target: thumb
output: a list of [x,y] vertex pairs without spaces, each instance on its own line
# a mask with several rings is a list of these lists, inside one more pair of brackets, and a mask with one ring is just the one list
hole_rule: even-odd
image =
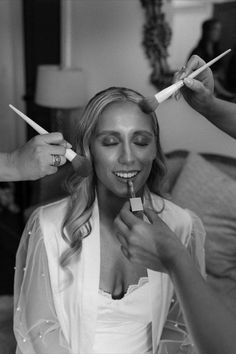
[[151,224],[153,224],[157,218],[158,216],[157,212],[155,210],[148,208],[144,207],[144,213],[145,215],[148,219]]
[[191,78],[185,78],[184,81],[185,86],[194,91],[200,93],[202,91],[203,93],[206,89],[202,82],[199,81]]

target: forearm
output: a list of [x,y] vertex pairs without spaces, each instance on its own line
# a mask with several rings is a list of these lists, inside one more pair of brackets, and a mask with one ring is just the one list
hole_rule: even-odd
[[14,163],[14,159],[12,153],[0,153],[0,181],[15,181],[20,179],[19,171],[17,169]]
[[236,138],[236,104],[234,103],[222,100],[215,97],[212,97],[212,98],[207,105],[203,105],[199,111],[199,113],[200,113],[205,116],[208,120],[220,129],[234,138]]
[[236,320],[229,311],[229,310],[224,307],[217,296],[217,294],[213,292],[197,270],[189,254],[183,249],[179,254],[174,263],[169,271],[169,274],[173,282],[177,296],[180,302],[186,323],[189,331],[200,354],[207,354],[211,353],[218,354],[235,354],[236,350]]

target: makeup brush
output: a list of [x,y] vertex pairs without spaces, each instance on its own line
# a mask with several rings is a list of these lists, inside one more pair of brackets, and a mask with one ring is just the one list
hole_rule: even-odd
[[[73,167],[82,177],[86,177],[91,173],[92,169],[92,167],[90,161],[85,157],[77,154],[71,149],[66,149],[65,157],[71,162]],[[48,132],[43,128],[23,113],[12,105],[10,104],[9,103],[9,107],[13,110],[26,122],[34,129],[40,134],[48,134]]]
[[[184,83],[183,79],[179,81],[178,81],[154,95],[154,97],[149,97],[142,99],[139,103],[140,108],[141,108],[144,113],[149,113],[153,112],[157,109],[158,105],[167,99],[171,96],[184,85]],[[198,75],[204,70],[213,64],[231,51],[231,49],[229,49],[224,52],[193,72],[186,77],[190,78],[194,78]]]

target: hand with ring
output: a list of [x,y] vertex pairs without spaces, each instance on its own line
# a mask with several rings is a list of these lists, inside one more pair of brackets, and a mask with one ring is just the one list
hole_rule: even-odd
[[51,165],[55,167],[56,167],[60,166],[61,162],[61,156],[56,154],[52,154],[51,157],[52,155],[52,161]]
[[58,171],[58,166],[63,166],[66,162],[66,156],[65,158],[66,148],[72,147],[63,138],[62,133],[49,133],[51,134],[38,135],[33,138],[20,148],[8,155],[8,159],[9,161],[8,165],[12,166],[12,171],[9,180],[35,180],[44,176],[53,174]]

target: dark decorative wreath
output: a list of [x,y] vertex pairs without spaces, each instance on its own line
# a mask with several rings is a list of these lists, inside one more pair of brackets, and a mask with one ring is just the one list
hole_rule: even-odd
[[146,55],[150,62],[152,68],[152,72],[150,76],[150,80],[157,90],[160,90],[167,86],[171,84],[173,80],[173,72],[171,71],[167,62],[168,52],[168,48],[171,39],[172,33],[171,29],[168,24],[165,20],[165,16],[161,9],[163,0],[140,0],[142,6],[145,10],[145,19],[146,21],[143,27],[143,38],[142,43],[144,47]]

